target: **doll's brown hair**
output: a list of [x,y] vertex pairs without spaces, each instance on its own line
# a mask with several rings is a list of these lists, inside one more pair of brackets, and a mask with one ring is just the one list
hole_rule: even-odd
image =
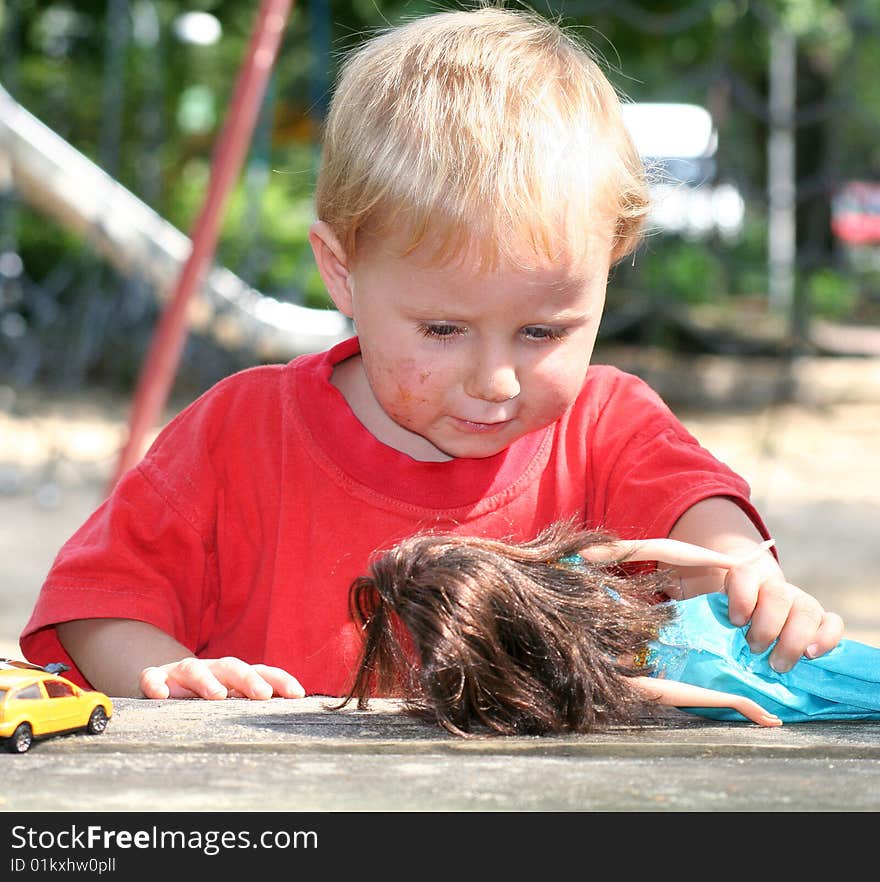
[[647,673],[642,661],[647,643],[673,614],[668,604],[656,603],[665,581],[658,573],[625,576],[618,561],[568,563],[565,559],[592,546],[608,544],[613,538],[603,533],[582,531],[562,523],[553,525],[532,541],[517,545],[490,539],[428,533],[410,537],[373,560],[369,572],[351,584],[352,616],[364,631],[365,644],[353,687],[340,708],[356,698],[363,709],[372,695],[403,695],[410,710],[461,736],[482,728],[496,734],[539,734],[592,731],[604,723],[634,723],[645,710],[645,701],[626,680]]

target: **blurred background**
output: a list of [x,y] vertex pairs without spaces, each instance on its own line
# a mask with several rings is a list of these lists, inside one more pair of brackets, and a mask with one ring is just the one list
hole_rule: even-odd
[[[626,101],[627,122],[655,179],[653,212],[644,246],[613,272],[596,358],[641,374],[655,386],[706,446],[745,475],[781,546],[788,577],[846,615],[857,636],[876,638],[880,620],[875,574],[880,564],[880,449],[880,2],[809,0],[536,0],[532,8],[576,30],[594,49]],[[176,292],[218,163],[218,142],[240,108],[234,100],[263,4],[250,0],[0,0],[0,556],[0,655],[17,653],[16,637],[55,551],[103,497],[131,430],[132,404],[160,318]],[[433,11],[465,5],[423,0],[302,0],[289,4],[273,65],[251,111],[253,123],[222,208],[207,270],[187,304],[185,338],[161,412],[149,432],[220,378],[235,370],[324,348],[351,333],[348,324],[329,307],[307,243],[320,133],[338,64],[348,50],[378,29]]]

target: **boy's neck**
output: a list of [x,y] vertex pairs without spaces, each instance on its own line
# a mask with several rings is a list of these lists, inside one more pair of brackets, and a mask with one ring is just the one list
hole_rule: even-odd
[[390,418],[374,397],[364,370],[361,357],[358,353],[334,365],[330,380],[331,384],[338,389],[359,421],[377,440],[417,461],[434,462],[448,461],[453,459],[425,438],[406,429]]

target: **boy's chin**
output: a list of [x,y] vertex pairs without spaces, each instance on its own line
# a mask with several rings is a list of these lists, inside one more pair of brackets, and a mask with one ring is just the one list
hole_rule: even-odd
[[439,439],[435,440],[429,439],[432,446],[446,459],[486,459],[494,456],[506,449],[516,439],[463,438],[459,439]]
[[465,420],[450,420],[432,430],[423,434],[408,429],[409,437],[404,447],[398,447],[417,461],[443,461],[451,459],[488,459],[501,453],[525,435],[519,420],[514,419],[494,428],[487,424],[471,423]]

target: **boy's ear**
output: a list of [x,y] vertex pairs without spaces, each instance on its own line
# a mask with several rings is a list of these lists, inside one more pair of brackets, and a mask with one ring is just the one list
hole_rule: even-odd
[[352,318],[352,297],[348,257],[336,235],[327,223],[319,220],[312,224],[309,231],[309,240],[320,275],[330,296],[338,310],[348,317]]

